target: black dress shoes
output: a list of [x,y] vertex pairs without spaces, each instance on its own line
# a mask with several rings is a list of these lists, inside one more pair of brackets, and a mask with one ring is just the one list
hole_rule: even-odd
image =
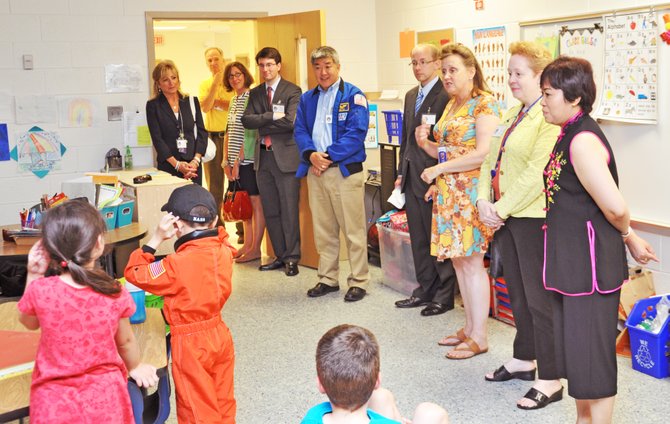
[[274,261],[265,265],[261,265],[259,268],[260,271],[267,271],[279,269],[284,267],[284,263],[280,260],[279,259],[275,259]]
[[411,296],[411,297],[406,299],[400,300],[395,302],[395,306],[399,308],[412,308],[425,305],[429,303],[417,297]]
[[294,276],[298,275],[299,271],[298,264],[297,262],[290,261],[286,263],[285,274],[288,276]]
[[332,292],[339,291],[339,286],[330,286],[326,284],[319,282],[312,288],[307,291],[308,297],[320,297]]
[[359,287],[350,287],[345,295],[344,300],[347,302],[353,302],[361,300],[366,294],[366,290]]
[[441,303],[431,302],[421,311],[421,316],[432,316],[442,314],[454,308],[453,306],[449,306]]

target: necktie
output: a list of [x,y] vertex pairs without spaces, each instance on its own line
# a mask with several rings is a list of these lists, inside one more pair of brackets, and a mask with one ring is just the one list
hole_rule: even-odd
[[[272,110],[272,87],[267,86],[267,100],[270,110]],[[264,143],[266,147],[271,147],[272,143],[271,141],[271,137],[267,134],[264,138]]]
[[419,92],[416,100],[415,109],[415,114],[418,113],[424,98],[423,90],[420,88],[419,87]]

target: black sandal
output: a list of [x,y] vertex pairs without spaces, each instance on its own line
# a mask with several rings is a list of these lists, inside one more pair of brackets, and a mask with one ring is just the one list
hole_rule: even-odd
[[531,370],[527,371],[522,371],[510,373],[505,367],[504,364],[494,371],[492,378],[485,376],[485,380],[495,382],[502,382],[514,379],[518,379],[526,381],[534,381],[535,379],[536,369]]
[[544,408],[546,406],[551,403],[562,400],[563,396],[563,392],[564,388],[562,386],[560,389],[548,397],[543,393],[539,391],[534,388],[532,388],[526,393],[524,397],[533,401],[536,402],[536,405],[531,407],[522,406],[517,404],[517,407],[524,410],[532,410]]

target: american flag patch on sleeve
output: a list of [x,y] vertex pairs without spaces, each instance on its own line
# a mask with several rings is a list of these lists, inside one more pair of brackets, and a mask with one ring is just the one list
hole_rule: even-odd
[[161,275],[166,272],[166,271],[163,265],[163,260],[159,260],[161,261],[154,262],[150,264],[149,265],[149,272],[151,276],[152,280],[157,278]]

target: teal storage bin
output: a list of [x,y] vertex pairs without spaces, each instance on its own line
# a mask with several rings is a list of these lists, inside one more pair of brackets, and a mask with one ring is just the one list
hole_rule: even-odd
[[135,200],[129,200],[125,201],[118,205],[116,213],[116,226],[117,228],[129,225],[132,223],[132,219],[134,210]]
[[666,319],[658,335],[636,326],[646,318],[651,318],[655,317],[657,312],[655,306],[660,301],[663,296],[659,296],[640,300],[634,305],[626,323],[629,332],[630,338],[632,365],[633,369],[660,379],[670,376],[670,319]]
[[113,230],[116,226],[117,206],[107,206],[101,209],[100,210],[100,214],[101,213],[106,224],[108,230]]

